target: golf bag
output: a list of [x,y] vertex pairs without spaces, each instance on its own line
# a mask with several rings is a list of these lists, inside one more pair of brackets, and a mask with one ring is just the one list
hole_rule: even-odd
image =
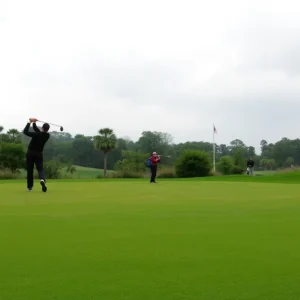
[[149,169],[151,166],[151,158],[152,157],[148,158],[146,162],[146,165]]

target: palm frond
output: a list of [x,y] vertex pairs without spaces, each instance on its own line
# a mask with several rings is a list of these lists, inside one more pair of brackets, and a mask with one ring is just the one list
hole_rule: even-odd
[[98,131],[99,133],[99,135],[95,136],[94,139],[94,143],[95,149],[99,151],[104,151],[102,152],[107,153],[111,151],[117,147],[117,138],[112,129],[108,128],[103,128]]

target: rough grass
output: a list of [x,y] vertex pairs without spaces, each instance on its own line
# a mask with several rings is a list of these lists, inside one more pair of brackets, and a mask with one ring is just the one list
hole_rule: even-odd
[[300,172],[297,170],[293,171],[287,172],[280,172],[269,174],[265,174],[261,173],[260,176],[235,175],[229,176],[219,176],[202,178],[201,180],[206,181],[216,181],[237,182],[247,182],[268,183],[285,183],[292,184],[290,183],[299,184],[300,182]]
[[[29,300],[80,300],[84,299],[127,300],[182,300],[250,300],[254,299],[290,300],[299,298],[300,241],[297,237],[300,229],[300,218],[299,185],[274,183],[270,184],[251,182],[209,182],[205,180],[162,180],[156,185],[151,185],[145,180],[97,180],[49,181],[49,193],[43,194],[37,184],[35,192],[26,193],[24,181],[1,182],[0,213],[0,299]],[[233,181],[238,177],[230,177]]]
[[[91,179],[102,178],[104,177],[104,173],[103,169],[90,168],[86,167],[78,166],[73,166],[76,168],[76,172],[72,174],[66,172],[65,168],[61,170],[61,177],[65,179]],[[145,172],[118,172],[110,170],[107,170],[108,177],[113,178],[144,178],[149,176],[149,169]],[[158,178],[177,178],[175,171],[173,167],[160,166],[158,169]],[[292,173],[299,172],[300,174],[300,169],[291,168],[277,171],[258,171],[254,173],[259,176],[264,176],[277,175],[285,173]],[[0,170],[0,179],[22,179],[26,178],[26,170],[21,170],[20,174],[13,174],[9,171]],[[233,180],[252,181],[248,179],[242,180],[240,176],[247,177],[244,175],[230,176],[231,179],[227,178],[229,176],[223,176],[216,172],[214,175],[212,171],[211,175],[217,177],[221,176],[223,177],[216,180],[227,181],[232,181],[234,176],[241,179],[235,179]]]
[[[86,167],[78,166],[74,166],[76,169],[75,173],[71,174],[66,172],[66,169],[64,168],[60,171],[61,173],[61,177],[64,178],[83,179],[101,178],[102,177],[104,176],[104,172],[103,169],[90,168]],[[25,170],[21,170],[20,174],[16,177],[23,179],[26,178],[26,172]],[[107,174],[109,175],[112,174],[113,171],[107,170]],[[1,171],[0,173],[0,180],[1,178]],[[35,172],[36,174],[36,169]],[[5,179],[7,178],[2,178]]]
[[[104,172],[103,169],[87,168],[88,167],[76,166],[75,165],[76,171],[73,175],[70,175],[75,178],[79,178],[85,179],[92,178],[103,177],[104,176]],[[107,173],[108,175],[112,173],[112,171],[108,170],[107,169]]]

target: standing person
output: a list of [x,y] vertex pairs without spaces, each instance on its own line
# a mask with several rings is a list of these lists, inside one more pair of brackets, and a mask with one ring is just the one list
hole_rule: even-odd
[[156,182],[155,178],[156,180],[157,170],[157,165],[160,161],[160,157],[158,156],[156,152],[153,152],[153,153],[150,159],[151,159],[151,167],[150,165],[151,173],[151,178],[150,183],[156,183]]
[[[43,166],[43,152],[45,144],[49,140],[50,136],[48,132],[51,126],[47,123],[43,124],[41,131],[36,124],[37,119],[31,117],[28,122],[23,131],[26,136],[31,137],[31,140],[28,146],[28,150],[26,154],[27,172],[27,185],[28,191],[32,191],[33,186],[34,182],[33,174],[34,170],[34,164],[35,164],[39,175],[40,183],[42,187],[42,191],[45,192],[47,191],[46,182]],[[33,123],[34,132],[29,132],[30,124]]]
[[248,167],[247,172],[248,175],[252,175],[255,173],[253,172],[254,166],[254,162],[252,158],[251,156],[247,162],[247,169]]

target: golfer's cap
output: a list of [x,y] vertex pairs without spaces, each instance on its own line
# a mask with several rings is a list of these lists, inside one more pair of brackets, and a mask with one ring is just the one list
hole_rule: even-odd
[[158,153],[154,152],[151,154],[155,155]]

